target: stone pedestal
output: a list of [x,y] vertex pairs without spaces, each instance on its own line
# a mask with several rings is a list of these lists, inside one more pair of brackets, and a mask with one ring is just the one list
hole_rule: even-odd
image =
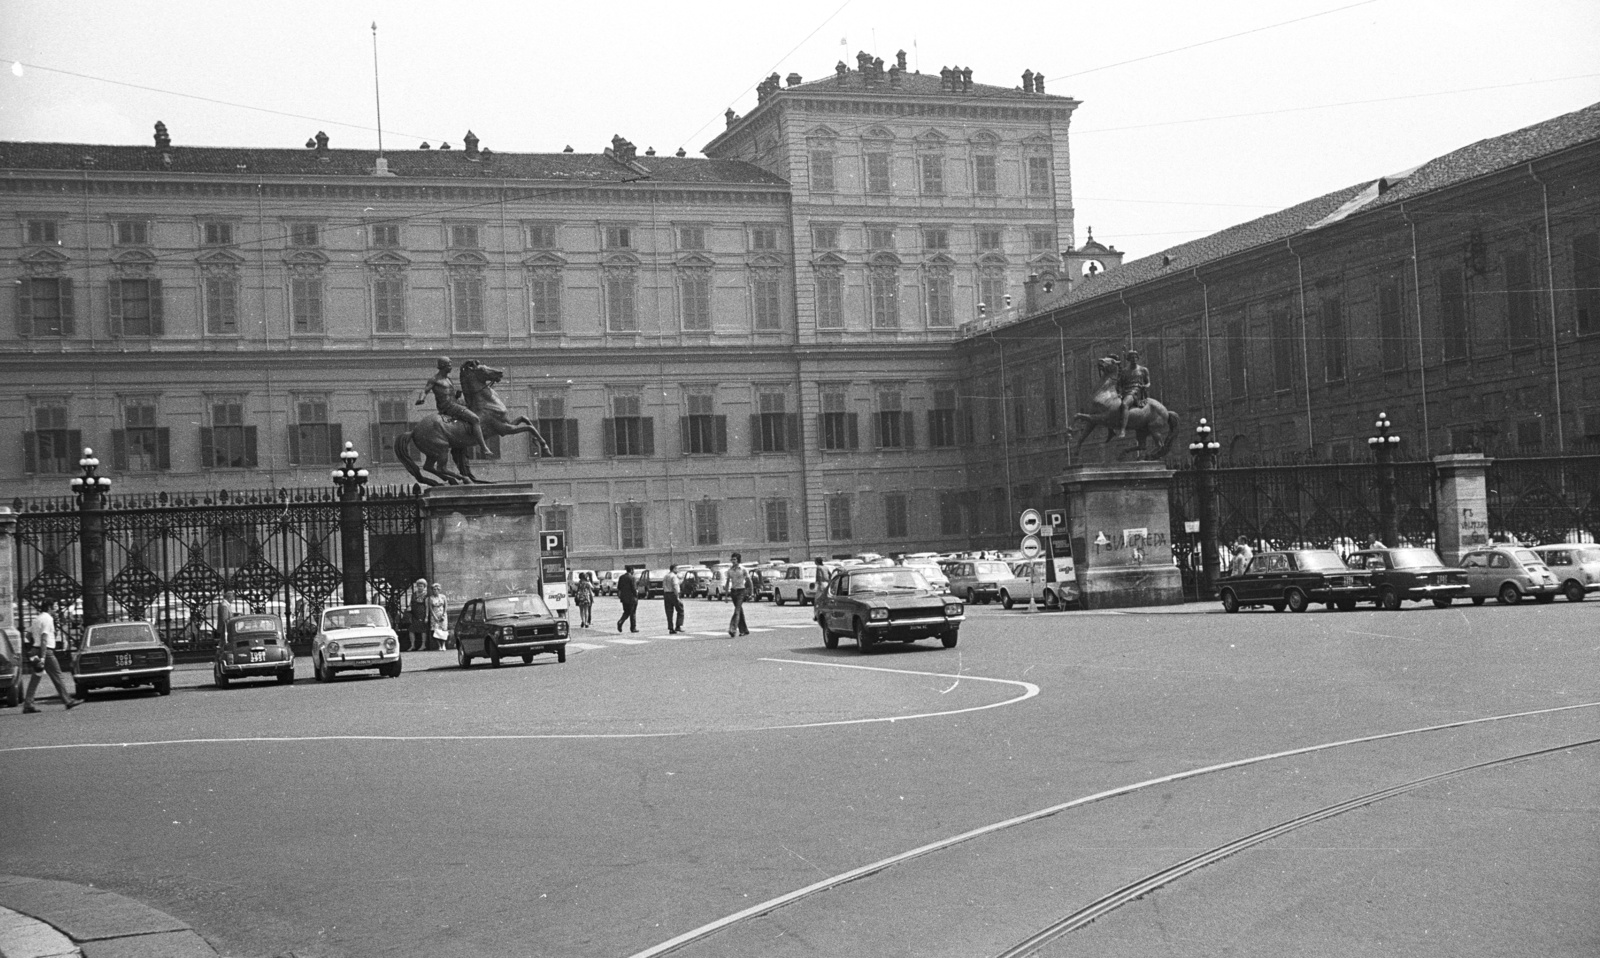
[[441,583],[454,608],[464,600],[490,594],[520,591],[539,592],[541,563],[537,508],[542,495],[533,491],[532,482],[430,487],[422,496],[428,524],[427,579]]
[[19,611],[14,586],[16,579],[16,546],[14,537],[18,520],[16,513],[9,507],[0,507],[0,628],[18,629],[17,615]]
[[1172,472],[1159,462],[1135,462],[1126,464],[1077,466],[1057,478],[1066,491],[1068,533],[1084,608],[1100,609],[1172,605],[1184,602],[1181,572],[1174,564],[1170,540],[1169,493]]
[[1491,460],[1479,454],[1451,454],[1434,457],[1438,486],[1437,499],[1437,551],[1445,565],[1458,565],[1464,553],[1488,544],[1489,522],[1486,472]]

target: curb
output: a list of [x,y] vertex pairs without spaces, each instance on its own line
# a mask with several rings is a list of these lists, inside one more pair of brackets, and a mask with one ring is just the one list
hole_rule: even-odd
[[122,895],[73,883],[0,874],[0,958],[180,958],[218,958],[218,953],[185,922]]

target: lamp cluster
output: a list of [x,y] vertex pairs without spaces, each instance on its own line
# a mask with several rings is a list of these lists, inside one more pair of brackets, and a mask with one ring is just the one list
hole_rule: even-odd
[[74,494],[81,497],[108,492],[113,482],[107,477],[98,475],[99,459],[95,457],[92,448],[84,447],[82,456],[77,463],[83,475],[73,477],[69,484]]
[[1401,437],[1397,434],[1391,432],[1392,423],[1385,412],[1380,412],[1375,423],[1377,434],[1368,438],[1369,448],[1376,449],[1395,446],[1401,441]]
[[331,472],[332,480],[340,487],[342,492],[349,494],[368,482],[370,472],[365,468],[357,468],[356,464],[360,454],[355,450],[353,442],[347,440],[339,456],[342,465]]
[[1207,453],[1216,454],[1220,451],[1221,445],[1214,437],[1214,429],[1209,424],[1206,418],[1201,418],[1194,429],[1195,439],[1189,443],[1188,448],[1191,455],[1198,457]]

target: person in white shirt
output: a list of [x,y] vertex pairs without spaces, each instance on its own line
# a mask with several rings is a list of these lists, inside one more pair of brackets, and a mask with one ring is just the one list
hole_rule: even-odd
[[61,670],[55,654],[58,639],[51,603],[46,601],[32,621],[29,631],[32,642],[29,661],[30,673],[24,699],[24,713],[36,713],[40,711],[35,705],[35,693],[41,681],[41,674],[48,675],[67,710],[81,704],[81,700],[69,694],[62,679]]
[[746,636],[750,634],[744,615],[744,603],[747,597],[748,574],[741,564],[741,555],[735,552],[731,558],[731,566],[728,572],[728,591],[733,604],[733,610],[728,629],[728,637]]
[[685,612],[680,595],[680,577],[675,571],[668,569],[663,578],[663,601],[669,634],[675,634],[682,631]]

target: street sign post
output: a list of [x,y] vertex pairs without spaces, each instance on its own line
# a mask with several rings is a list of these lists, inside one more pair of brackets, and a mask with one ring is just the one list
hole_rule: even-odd
[[1031,559],[1036,557],[1042,552],[1042,545],[1040,540],[1036,535],[1030,534],[1024,536],[1021,541],[1020,548],[1024,556]]
[[540,533],[541,561],[540,591],[550,609],[565,617],[569,608],[567,560],[565,544],[565,532],[561,530],[548,530]]
[[1025,536],[1034,536],[1039,532],[1042,524],[1041,514],[1035,509],[1030,508],[1021,513],[1019,525]]

